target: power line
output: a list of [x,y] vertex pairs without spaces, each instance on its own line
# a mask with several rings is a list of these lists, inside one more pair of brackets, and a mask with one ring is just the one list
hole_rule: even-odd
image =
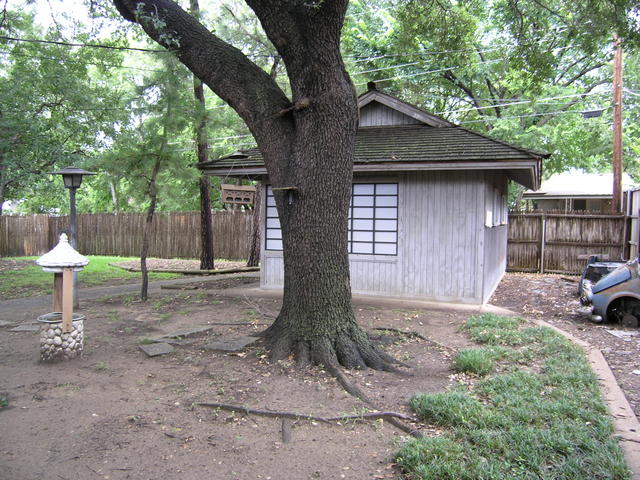
[[554,100],[566,98],[584,97],[594,95],[606,95],[611,92],[586,92],[584,93],[558,96],[527,100],[522,100],[513,102],[491,105],[462,109],[439,112],[435,112],[436,115],[439,115],[453,113],[458,113],[462,112],[489,109],[500,107],[516,105],[530,103],[538,102],[546,100]]
[[[465,68],[462,65],[458,66],[447,67],[410,74],[402,75],[380,79],[376,79],[375,82],[381,82],[404,78],[410,78],[418,76],[423,75],[434,73],[438,73],[446,71],[449,71],[461,68]],[[500,62],[503,60],[490,60],[483,62],[477,62],[480,64],[490,64]],[[357,86],[367,85],[367,82],[366,82],[354,84]]]
[[[541,116],[555,116],[565,114],[581,114],[581,111],[569,110],[562,110],[558,111],[528,114],[508,116],[495,117],[473,120],[459,122],[459,125],[472,123],[476,123],[485,122],[488,120],[497,120],[508,119],[525,118]],[[594,110],[604,110],[608,107],[599,106],[601,107],[595,107]]]
[[[167,71],[161,70],[144,68],[113,64],[97,62],[87,62],[74,60],[74,63],[79,64],[113,68],[126,69],[159,73],[164,73]],[[17,53],[13,51],[0,50],[0,55],[13,56],[17,56],[25,58],[31,58],[45,60],[64,60],[55,57],[51,57],[38,55],[29,55],[21,53]]]
[[30,43],[47,44],[76,47],[109,49],[113,50],[134,51],[152,53],[168,53],[168,50],[156,50],[143,48],[114,46],[98,44],[84,43],[75,43],[59,41],[36,39],[27,39],[4,36],[0,35],[0,40]]

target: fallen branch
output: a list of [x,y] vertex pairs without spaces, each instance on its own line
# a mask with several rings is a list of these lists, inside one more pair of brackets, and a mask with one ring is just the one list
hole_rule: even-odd
[[[192,269],[187,270],[183,269],[157,268],[149,269],[149,272],[168,273],[174,273],[190,275],[211,275],[231,273],[239,273],[259,271],[261,267],[238,267],[234,268],[206,270]],[[110,263],[109,266],[123,269],[130,272],[139,272],[141,271],[139,267],[131,267]]]
[[161,285],[160,289],[175,290],[197,290],[199,287],[196,285],[178,285],[169,284],[165,285]]
[[295,419],[300,420],[317,421],[327,423],[338,421],[358,420],[399,419],[415,422],[418,422],[414,418],[404,414],[396,412],[367,412],[362,414],[352,415],[346,415],[327,417],[317,416],[290,412],[256,409],[243,406],[213,402],[202,402],[196,404],[199,406],[214,408],[233,412],[258,415],[270,417]]

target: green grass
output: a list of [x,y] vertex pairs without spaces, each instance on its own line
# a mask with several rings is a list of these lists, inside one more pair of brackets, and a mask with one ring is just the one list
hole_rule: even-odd
[[[3,271],[0,277],[0,298],[4,300],[41,295],[52,294],[53,274],[45,272],[34,261],[39,257],[15,257],[8,259],[17,260],[29,260],[34,262],[21,269]],[[141,272],[128,272],[122,269],[107,265],[111,263],[136,259],[134,258],[95,256],[89,256],[90,263],[78,275],[79,287],[90,287],[111,284],[115,282],[119,284],[126,283],[135,283],[141,280]],[[179,278],[180,274],[160,273],[151,272],[148,277],[152,280]]]
[[526,328],[521,320],[486,314],[469,319],[465,328],[471,337],[491,346],[463,351],[455,361],[456,369],[487,375],[473,386],[437,394],[420,394],[412,398],[411,406],[422,421],[442,427],[445,432],[441,436],[411,440],[403,446],[396,459],[410,480],[425,480],[588,479],[627,479],[631,477],[617,442],[612,436],[613,428],[600,394],[597,381],[581,349],[551,329],[539,327]]
[[467,349],[459,352],[454,359],[454,369],[458,372],[470,373],[482,376],[489,374],[495,370],[495,362],[497,358],[499,358],[497,353],[491,349],[482,348],[484,349]]

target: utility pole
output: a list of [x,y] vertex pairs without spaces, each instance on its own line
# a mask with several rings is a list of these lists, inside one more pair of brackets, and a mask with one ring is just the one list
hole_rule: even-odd
[[621,41],[616,33],[614,39],[615,52],[614,57],[613,102],[613,180],[612,213],[620,213],[622,204],[622,135],[622,107],[623,71],[622,50]]

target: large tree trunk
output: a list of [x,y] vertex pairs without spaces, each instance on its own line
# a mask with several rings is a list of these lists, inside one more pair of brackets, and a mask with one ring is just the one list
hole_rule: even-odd
[[250,249],[247,263],[247,267],[257,267],[260,261],[261,241],[261,237],[260,233],[261,229],[261,210],[263,190],[259,183],[256,187],[255,198],[253,208],[254,208],[252,222],[251,232]]
[[[250,129],[262,153],[275,196],[283,234],[285,276],[283,306],[278,318],[265,333],[274,360],[295,353],[299,361],[334,366],[386,368],[389,358],[375,350],[364,332],[358,327],[352,310],[347,245],[347,221],[352,179],[352,157],[358,120],[356,94],[340,55],[340,35],[348,0],[305,1],[301,0],[245,0],[259,18],[265,31],[283,60],[290,80],[293,99],[288,99],[272,78],[249,60],[238,50],[219,39],[169,0],[116,0],[116,5],[126,18],[139,22],[148,34],[161,44],[174,48],[180,60],[238,112]],[[162,23],[145,20],[144,16],[161,17]],[[167,35],[176,37],[177,41],[167,42]]]

